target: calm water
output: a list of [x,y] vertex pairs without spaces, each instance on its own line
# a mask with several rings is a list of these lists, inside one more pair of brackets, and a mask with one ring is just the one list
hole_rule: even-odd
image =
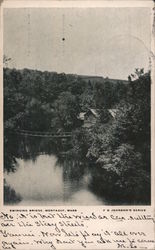
[[74,159],[67,159],[62,156],[61,161],[57,155],[51,152],[54,150],[50,147],[53,142],[46,142],[42,140],[38,141],[31,139],[31,141],[22,141],[20,137],[19,143],[21,145],[18,148],[18,154],[20,157],[16,158],[17,162],[16,167],[16,171],[5,174],[5,178],[6,182],[11,188],[15,190],[16,194],[20,195],[22,199],[14,205],[101,205],[106,204],[106,201],[95,193],[92,188],[90,188],[92,180],[92,173],[89,167],[85,164]]
[[5,176],[7,182],[17,193],[21,195],[22,201],[17,204],[22,205],[70,205],[74,204],[79,205],[100,205],[104,204],[102,200],[90,191],[88,187],[91,180],[91,175],[86,167],[82,172],[78,173],[78,171],[81,171],[80,166],[76,163],[72,161],[70,162],[68,161],[63,163],[63,165],[57,162],[58,160],[56,156],[52,155],[38,155],[35,161],[31,160],[27,160],[19,159],[17,161],[18,167],[16,173],[11,173]]

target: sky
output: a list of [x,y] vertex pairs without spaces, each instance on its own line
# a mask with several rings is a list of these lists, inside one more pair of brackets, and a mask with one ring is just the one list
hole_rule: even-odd
[[95,75],[112,78],[121,79],[127,79],[128,75],[134,72],[134,68],[143,68],[147,71],[149,64],[149,55],[151,39],[151,14],[149,8],[71,8],[22,8],[18,9],[14,8],[10,8],[4,10],[4,17],[3,21],[4,25],[3,41],[4,45],[4,54],[13,59],[8,63],[8,67],[20,69],[27,68],[45,71],[51,71],[80,74],[85,75]]

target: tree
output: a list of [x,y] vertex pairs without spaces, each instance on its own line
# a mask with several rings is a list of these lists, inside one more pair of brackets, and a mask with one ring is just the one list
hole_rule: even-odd
[[56,115],[59,121],[59,126],[65,130],[69,131],[73,129],[73,128],[77,126],[78,118],[77,118],[80,111],[80,108],[76,97],[69,92],[62,92],[57,99],[54,104],[55,115]]
[[[92,139],[92,143],[88,150],[87,157],[95,162],[99,168],[103,169],[103,176],[99,177],[105,183],[104,188],[109,189],[109,194],[114,189],[119,196],[131,201],[135,200],[143,202],[150,202],[150,86],[151,82],[149,73],[143,75],[143,70],[139,72],[142,74],[138,74],[139,78],[130,83],[135,90],[130,97],[123,100],[115,107],[117,110],[117,114],[113,122],[109,122],[106,126],[102,124],[98,124],[98,128],[93,130],[90,135]],[[105,174],[106,178],[103,178]]]

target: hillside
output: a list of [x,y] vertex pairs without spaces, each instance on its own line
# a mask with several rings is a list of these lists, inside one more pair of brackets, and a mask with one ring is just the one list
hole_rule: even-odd
[[[16,158],[23,156],[33,158],[37,152],[37,147],[39,139],[35,137],[32,144],[32,138],[24,137],[25,142],[19,138],[12,138],[12,134],[17,131],[45,132],[50,133],[60,134],[69,132],[71,137],[67,145],[65,154],[68,158],[86,162],[94,172],[90,186],[99,196],[105,195],[114,201],[119,199],[127,204],[150,204],[150,87],[151,83],[150,78],[150,73],[135,76],[135,81],[131,81],[127,84],[123,81],[119,81],[100,77],[71,75],[69,74],[59,74],[55,72],[44,72],[26,69],[22,70],[10,69],[4,68],[4,153],[5,171],[15,171],[16,165]],[[98,109],[100,113],[95,122],[89,129],[83,128],[78,118],[81,112],[86,112],[91,108]],[[56,139],[52,141],[47,136],[46,143],[50,150],[53,144],[58,155],[64,145],[60,141]],[[112,119],[106,115],[106,109],[117,109],[117,115]],[[42,142],[39,150],[46,152]],[[112,195],[115,189],[115,196]]]

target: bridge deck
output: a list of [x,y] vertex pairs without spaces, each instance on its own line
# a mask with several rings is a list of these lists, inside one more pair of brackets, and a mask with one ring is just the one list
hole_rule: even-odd
[[16,134],[28,136],[37,137],[57,138],[64,138],[71,137],[72,132],[71,134],[71,132],[57,133],[45,132],[35,131],[19,130],[14,130],[13,132]]

